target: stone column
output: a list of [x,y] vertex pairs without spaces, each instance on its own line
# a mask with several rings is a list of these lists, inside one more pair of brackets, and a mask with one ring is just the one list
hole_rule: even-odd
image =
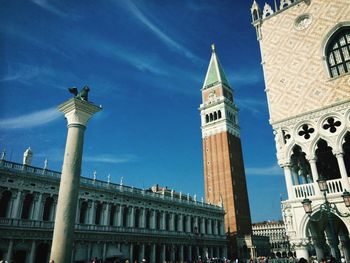
[[106,258],[107,248],[107,244],[106,241],[103,245],[102,261],[103,262],[105,262]]
[[170,257],[171,255],[170,259],[171,257],[171,262],[175,262],[175,251],[176,247],[174,245],[170,245],[171,253]]
[[174,231],[175,229],[174,230],[175,225],[174,222],[175,215],[172,213],[168,214],[170,215],[170,220],[169,225],[170,231]]
[[213,229],[214,235],[218,235],[218,222],[215,218],[214,223],[214,231]]
[[191,224],[190,215],[187,215],[186,218],[186,232],[191,232]]
[[291,168],[290,164],[284,164],[282,166],[284,170],[286,184],[288,196],[288,199],[294,199],[293,185],[292,178]]
[[138,258],[139,262],[143,261],[141,260],[144,259],[145,248],[145,244],[140,244],[139,249],[139,260]]
[[163,245],[161,245],[160,260],[162,262],[166,261],[165,260],[166,252],[166,247],[163,243]]
[[212,235],[212,220],[210,219],[208,219],[208,233],[206,234],[211,235]]
[[134,244],[130,243],[130,247],[129,252],[130,263],[133,263],[134,262],[133,253],[133,245]]
[[16,196],[16,200],[15,200],[13,209],[12,218],[19,218],[20,216],[21,209],[22,203],[22,191],[18,190],[16,194],[17,194]]
[[9,242],[9,244],[7,252],[6,259],[8,262],[12,262],[12,257],[13,249],[14,241],[11,239]]
[[163,210],[161,213],[161,224],[160,228],[161,230],[165,230],[166,228],[166,221],[165,223],[166,218],[166,214]]
[[185,246],[181,245],[179,247],[179,261],[182,262],[184,261],[184,247]]
[[52,204],[52,208],[51,209],[49,219],[50,217],[50,221],[54,221],[55,217],[57,204],[57,200],[54,198],[52,199],[54,199]]
[[33,239],[30,252],[29,257],[29,263],[34,263],[36,251],[36,241],[34,240]]
[[119,208],[118,217],[118,221],[117,226],[121,226],[119,227],[123,226],[123,221],[122,223],[123,219],[123,205],[120,205]]
[[133,207],[129,207],[132,209],[128,209],[129,214],[128,212],[129,218],[128,216],[129,221],[128,219],[129,223],[127,225],[127,226],[132,227],[136,226],[135,225],[135,208]]
[[140,221],[139,219],[140,223],[140,227],[142,228],[146,228],[146,208],[140,208]]
[[295,247],[296,257],[299,258],[305,258],[307,260],[309,259],[309,255],[306,243],[304,244],[299,243],[301,244],[295,244],[294,249]]
[[100,108],[86,101],[76,98],[72,98],[58,107],[59,111],[63,112],[68,123],[68,129],[66,145],[62,169],[58,200],[51,251],[51,258],[56,262],[70,262],[72,253],[73,238],[77,204],[79,191],[82,159],[84,136],[85,129],[88,121],[92,116],[95,113],[101,110]]
[[103,226],[104,225],[108,226],[110,222],[109,223],[110,217],[111,207],[110,203],[105,203],[107,204],[104,204],[103,222]]
[[227,246],[224,246],[223,249],[223,257],[228,258],[227,251]]
[[150,227],[151,229],[155,229],[156,227],[156,219],[157,221],[156,216],[156,211],[154,210],[151,211],[151,216]]
[[350,186],[349,177],[348,177],[344,161],[343,154],[342,152],[339,152],[335,154],[335,155],[337,159],[338,164],[341,176],[342,186],[343,184],[343,189],[350,191]]
[[184,231],[183,226],[183,216],[184,215],[180,214],[178,216],[178,231],[184,232],[182,231]]
[[188,260],[187,258],[188,262],[192,262],[192,247],[190,244],[188,247]]
[[150,257],[150,263],[156,263],[156,244],[152,244],[151,246]]
[[88,224],[95,224],[96,212],[96,202],[94,201],[89,201],[88,205],[89,211],[89,217]]
[[36,220],[40,220],[40,217],[42,209],[42,193],[38,193],[38,197],[34,204],[34,214],[33,219]]
[[[316,164],[316,159],[315,157],[313,158],[308,159],[308,160],[310,164],[311,170],[313,181],[315,183],[317,183],[317,181],[319,178],[319,176]],[[320,195],[321,193],[320,189],[318,188],[320,187],[315,187],[315,193],[316,195]]]

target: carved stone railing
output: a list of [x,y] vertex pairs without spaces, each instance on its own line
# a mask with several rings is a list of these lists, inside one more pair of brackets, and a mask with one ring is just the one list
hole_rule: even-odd
[[[293,186],[294,193],[296,199],[301,199],[309,197],[316,196],[316,194],[315,190],[319,187],[316,181],[313,183],[305,184]],[[343,187],[342,183],[342,179],[336,179],[332,180],[327,180],[328,189],[327,194],[331,196],[334,195],[338,195],[343,193],[345,189]]]
[[[150,235],[173,236],[179,237],[205,239],[224,239],[227,237],[224,235],[218,235],[210,234],[212,235],[204,234],[199,234],[191,233],[180,231],[172,231],[166,230],[152,229],[129,227],[123,227],[102,225],[82,224],[75,224],[75,231],[84,232],[103,232],[133,234],[146,235],[144,234]],[[0,227],[10,228],[14,228],[37,229],[44,229],[49,231],[53,230],[54,222],[50,221],[43,221],[23,219],[4,218],[0,218]]]
[[313,183],[308,183],[310,184],[305,184],[293,186],[294,192],[295,194],[295,198],[306,198],[311,196],[315,196],[315,187],[318,187],[317,184]]

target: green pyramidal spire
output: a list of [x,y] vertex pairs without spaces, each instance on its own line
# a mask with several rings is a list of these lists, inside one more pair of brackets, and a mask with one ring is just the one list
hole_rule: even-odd
[[205,79],[203,87],[203,89],[213,86],[220,83],[226,85],[224,86],[230,87],[230,85],[221,66],[217,57],[214,44],[212,44],[212,54],[209,65],[207,73]]

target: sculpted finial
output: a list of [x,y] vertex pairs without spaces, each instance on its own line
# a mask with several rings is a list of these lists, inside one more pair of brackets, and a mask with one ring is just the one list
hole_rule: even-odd
[[90,90],[91,89],[87,86],[84,86],[78,94],[78,91],[76,87],[68,88],[69,92],[73,94],[74,96],[74,98],[86,101],[88,101],[88,93]]

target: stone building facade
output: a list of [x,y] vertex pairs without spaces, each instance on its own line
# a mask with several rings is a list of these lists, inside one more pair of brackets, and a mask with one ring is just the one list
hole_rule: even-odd
[[[316,255],[318,259],[332,255],[339,259],[341,255],[350,261],[350,217],[345,217],[349,212],[342,197],[345,190],[350,191],[350,21],[350,5],[348,0],[287,0],[275,1],[275,6],[271,7],[267,2],[262,10],[254,0],[251,12],[260,47],[270,116],[270,120],[275,136],[278,164],[284,169],[288,199],[282,202],[283,217],[290,242],[298,257],[309,258],[310,255]],[[325,198],[317,183],[320,178],[326,180],[328,188],[325,195],[335,208],[329,213],[324,211]],[[311,201],[313,210],[310,216],[306,214],[301,203],[306,197]]]
[[232,89],[219,62],[214,45],[212,45],[212,53],[207,72],[202,89],[202,104],[200,105],[201,119],[204,171],[205,193],[206,201],[215,204],[223,205],[226,212],[225,219],[225,229],[229,239],[229,255],[232,259],[236,258],[245,259],[255,256],[253,244],[251,236],[251,219],[244,166],[238,119],[238,109],[234,101]]
[[[72,262],[88,262],[92,258],[96,257],[106,262],[116,259],[127,259],[131,262],[138,261],[145,259],[149,262],[190,262],[200,257],[225,257],[227,253],[226,237],[224,226],[224,211],[222,207],[211,205],[193,200],[188,196],[157,193],[150,189],[145,190],[82,177],[80,187],[75,229],[74,247]],[[47,169],[47,164],[44,169],[7,161],[2,158],[0,165],[0,257],[10,261],[32,263],[48,262],[50,252],[59,184],[60,180],[60,173]]]
[[284,222],[280,220],[281,221],[267,221],[255,223],[252,224],[252,230],[254,236],[264,236],[269,238],[269,246],[265,252],[265,256],[270,256],[276,258],[286,257],[295,255],[291,249],[288,238],[286,234],[286,230]]

